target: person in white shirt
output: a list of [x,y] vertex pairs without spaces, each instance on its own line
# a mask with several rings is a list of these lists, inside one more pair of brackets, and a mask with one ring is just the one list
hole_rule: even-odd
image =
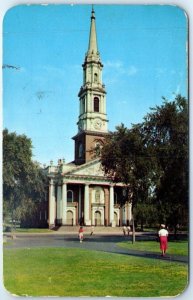
[[168,247],[168,231],[165,229],[165,225],[163,224],[161,224],[161,228],[158,233],[160,240],[160,249],[162,252],[162,256],[164,256]]
[[126,229],[127,229],[125,225],[123,227],[123,234],[125,237],[126,233]]

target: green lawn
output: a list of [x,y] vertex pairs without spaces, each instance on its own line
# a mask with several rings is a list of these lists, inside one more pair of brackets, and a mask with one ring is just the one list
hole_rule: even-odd
[[188,271],[188,265],[161,260],[140,258],[116,254],[78,249],[52,248],[30,248],[28,249],[4,249],[4,283],[7,290],[14,294],[20,295],[39,296],[113,296],[142,297],[175,296],[183,292],[187,285]]
[[16,227],[16,229],[12,228],[14,229],[10,228],[8,232],[17,233],[53,233],[53,230],[51,230],[47,228],[22,228]]
[[[160,251],[159,242],[153,241],[136,241],[133,245],[131,241],[126,241],[116,244],[119,246],[128,249],[146,251],[150,251],[160,253]],[[181,255],[186,256],[188,255],[188,242],[186,241],[172,241],[168,243],[168,247],[167,254]]]
[[14,230],[13,232],[30,233],[53,233],[53,230],[51,230],[47,228],[16,228],[15,232]]

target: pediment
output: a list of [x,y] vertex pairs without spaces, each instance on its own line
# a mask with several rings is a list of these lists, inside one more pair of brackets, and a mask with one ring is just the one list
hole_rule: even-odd
[[93,161],[92,161],[77,167],[66,174],[70,175],[74,175],[95,176],[100,176],[104,177],[105,175],[103,170],[102,169],[100,161],[98,159]]

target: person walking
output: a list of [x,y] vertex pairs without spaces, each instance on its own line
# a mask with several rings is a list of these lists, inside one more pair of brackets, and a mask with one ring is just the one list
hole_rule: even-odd
[[81,244],[83,240],[83,228],[84,227],[80,226],[79,231],[79,238]]
[[127,231],[128,237],[130,235],[131,227],[129,226],[127,226]]
[[126,233],[126,226],[123,226],[123,234],[125,237]]
[[161,228],[158,233],[160,241],[160,249],[162,253],[162,255],[163,257],[166,253],[166,251],[168,247],[168,230],[165,229],[165,225],[163,224],[161,224]]

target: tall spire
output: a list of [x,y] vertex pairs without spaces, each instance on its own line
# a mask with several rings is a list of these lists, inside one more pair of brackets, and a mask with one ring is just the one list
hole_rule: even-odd
[[78,94],[79,100],[79,113],[77,125],[78,125],[78,134],[73,138],[75,141],[75,164],[82,164],[88,161],[93,159],[93,149],[95,149],[98,144],[102,145],[104,138],[108,133],[108,121],[106,111],[106,95],[105,86],[102,80],[102,72],[103,66],[100,60],[100,55],[98,51],[97,44],[96,32],[95,19],[95,13],[92,5],[90,32],[88,50],[85,56],[84,64],[82,65],[83,69],[83,83]]
[[91,53],[96,54],[98,51],[97,44],[96,29],[95,18],[95,14],[93,5],[92,4],[91,20],[90,34],[89,41],[88,53]]

